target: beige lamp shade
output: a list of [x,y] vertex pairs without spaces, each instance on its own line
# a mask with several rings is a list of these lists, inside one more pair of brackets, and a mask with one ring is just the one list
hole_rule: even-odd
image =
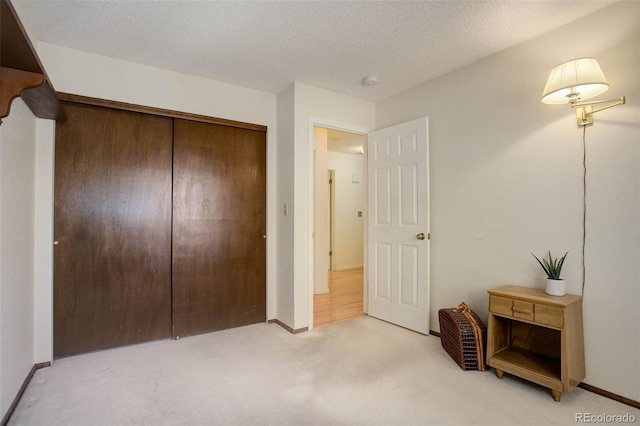
[[550,73],[545,87],[542,94],[541,101],[547,104],[565,104],[587,99],[597,96],[608,90],[609,85],[597,61],[593,58],[579,58],[561,64],[552,69]]

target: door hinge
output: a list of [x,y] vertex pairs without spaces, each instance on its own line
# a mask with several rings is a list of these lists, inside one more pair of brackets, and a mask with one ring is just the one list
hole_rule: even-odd
[[330,177],[329,182],[330,185],[331,183],[332,185],[333,181]]
[[332,251],[329,251],[329,256],[332,256]]

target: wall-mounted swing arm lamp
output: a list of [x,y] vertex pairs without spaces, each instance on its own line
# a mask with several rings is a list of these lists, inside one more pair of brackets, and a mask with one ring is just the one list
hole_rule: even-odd
[[[597,61],[593,58],[579,58],[560,64],[551,70],[541,97],[542,102],[548,104],[569,104],[576,109],[577,125],[582,126],[593,123],[593,114],[615,106],[625,104],[627,99],[623,96],[617,99],[588,102],[583,101],[600,95],[609,89],[609,85]],[[597,104],[609,104],[597,109],[592,108]]]
[[[593,114],[627,102],[624,96],[618,99],[587,102],[585,100],[601,95],[609,89],[609,85],[597,61],[593,58],[579,58],[560,64],[551,70],[541,97],[542,102],[548,104],[569,104],[576,109],[577,125],[583,127],[583,135],[582,139],[583,145],[583,208],[582,223],[583,227],[582,250],[582,289],[583,295],[586,278],[585,257],[586,233],[586,171],[586,124],[593,124]],[[592,105],[603,105],[601,108],[594,109]]]

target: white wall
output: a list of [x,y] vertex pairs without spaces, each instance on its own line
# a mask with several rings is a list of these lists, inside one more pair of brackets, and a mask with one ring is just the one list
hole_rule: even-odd
[[294,118],[294,172],[293,176],[294,194],[294,225],[293,248],[294,258],[289,267],[293,269],[293,283],[285,283],[289,289],[293,289],[294,307],[292,328],[297,329],[312,326],[312,307],[313,279],[313,241],[311,237],[314,216],[312,211],[313,181],[312,149],[314,124],[324,127],[331,127],[358,132],[367,132],[374,129],[375,107],[373,103],[337,93],[296,82],[294,86],[295,107]]
[[42,363],[51,361],[53,357],[52,351],[53,347],[53,303],[53,287],[52,283],[53,271],[53,212],[54,177],[55,121],[51,120],[36,119],[35,145],[36,149],[35,188],[35,258],[34,281],[36,287],[34,303],[35,319],[34,327],[35,335],[35,363]]
[[582,130],[576,127],[574,111],[568,106],[548,106],[538,101],[550,69],[557,64],[583,55],[597,58],[612,87],[603,99],[628,96],[628,104],[595,114],[595,123],[587,128],[587,202],[586,281],[584,311],[587,376],[584,382],[635,400],[640,400],[640,315],[640,236],[640,91],[637,78],[640,74],[640,2],[620,2],[564,27],[480,61],[376,105],[378,129],[426,114],[430,120],[431,208],[431,323],[437,325],[437,310],[466,301],[486,319],[488,300],[486,290],[507,283],[543,288],[544,274],[529,252],[543,255],[549,248],[555,255],[569,251],[563,275],[570,293],[581,294],[582,205]]
[[[277,95],[277,131],[278,135],[277,158],[277,204],[276,208],[277,222],[277,319],[290,327],[294,328],[294,314],[295,310],[294,295],[294,255],[295,251],[294,242],[294,181],[295,161],[294,157],[295,149],[295,85],[293,84]],[[287,215],[284,211],[286,205]]]
[[[365,203],[364,156],[360,154],[348,154],[329,151],[328,156],[328,168],[335,171],[335,215],[334,270],[343,270],[363,267],[364,261],[364,211]],[[361,182],[353,183],[353,173],[359,174]],[[358,211],[363,212],[363,216],[358,218]]]
[[4,416],[34,364],[34,249],[35,233],[34,229],[35,177],[35,139],[36,119],[19,97],[12,103],[10,115],[4,119],[0,129],[0,418]]
[[[185,112],[263,125],[268,126],[267,137],[267,319],[276,318],[276,130],[276,95],[268,93],[97,55],[41,42],[37,44],[38,54],[56,91]],[[45,313],[37,322],[36,337],[38,352],[51,354],[51,317]],[[36,284],[36,306],[43,307],[52,305],[51,293],[52,277],[41,267]],[[38,137],[38,164],[48,164],[53,161],[53,151],[50,147],[54,140],[54,134],[51,129],[43,128]],[[53,167],[42,172],[38,178],[38,191],[45,193],[49,190],[47,184],[53,181]],[[37,221],[45,226],[53,218],[53,209],[51,204],[37,210]]]

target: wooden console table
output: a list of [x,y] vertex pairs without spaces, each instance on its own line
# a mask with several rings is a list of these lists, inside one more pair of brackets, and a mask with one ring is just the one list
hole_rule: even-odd
[[503,378],[504,371],[551,389],[555,401],[560,401],[561,393],[569,393],[581,382],[585,375],[584,344],[582,314],[582,297],[577,295],[549,296],[543,290],[509,285],[489,290],[489,308],[487,350],[488,364],[495,369],[498,378]]

